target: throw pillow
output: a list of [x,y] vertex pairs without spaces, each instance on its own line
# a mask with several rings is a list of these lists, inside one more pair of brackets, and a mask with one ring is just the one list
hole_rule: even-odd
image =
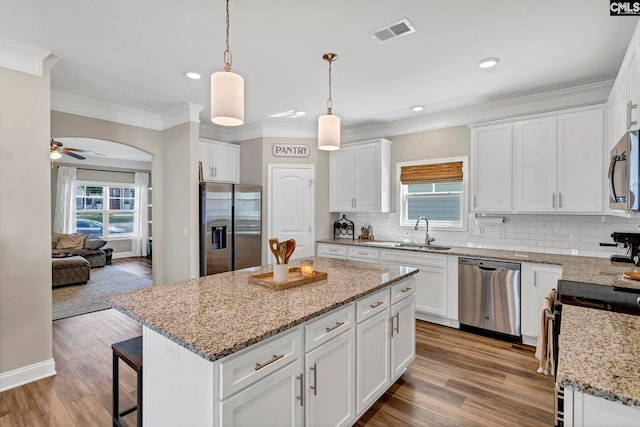
[[56,248],[57,244],[60,239],[64,234],[55,232],[52,232],[51,235],[51,248],[54,249]]
[[86,235],[82,234],[76,235],[62,235],[57,244],[55,249],[81,249],[83,248]]
[[94,249],[99,249],[106,245],[107,241],[106,241],[99,239],[91,238],[91,235],[90,237],[85,239],[84,242],[84,248],[87,249],[96,250]]

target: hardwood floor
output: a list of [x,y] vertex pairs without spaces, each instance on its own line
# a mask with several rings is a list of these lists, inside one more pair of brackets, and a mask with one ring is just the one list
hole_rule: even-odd
[[112,260],[112,265],[120,269],[125,270],[132,273],[152,279],[152,259],[147,257],[134,257],[130,258],[121,258]]
[[[548,426],[553,425],[553,379],[536,373],[537,364],[533,348],[501,341],[419,321],[416,326],[416,359],[401,378],[355,425],[360,426]],[[53,352],[56,363],[56,376],[0,393],[0,427],[65,426],[111,426],[111,343],[141,335],[141,328],[136,322],[114,310],[104,310],[53,322]],[[136,380],[134,371],[120,361],[121,408],[135,403]],[[113,260],[117,268],[145,271],[145,259]],[[135,412],[125,418],[129,425],[135,425]]]

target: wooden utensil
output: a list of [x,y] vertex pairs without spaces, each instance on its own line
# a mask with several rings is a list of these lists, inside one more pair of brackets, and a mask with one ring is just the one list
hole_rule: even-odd
[[285,259],[287,249],[287,245],[286,241],[278,243],[278,258],[279,256],[278,264],[286,264]]
[[287,247],[284,263],[288,264],[290,258],[295,250],[296,246],[296,241],[293,239],[291,239],[286,241]]
[[269,243],[270,249],[274,256],[277,264],[280,264],[279,254],[278,252],[279,244],[279,240],[276,238],[271,238],[270,240],[269,238]]

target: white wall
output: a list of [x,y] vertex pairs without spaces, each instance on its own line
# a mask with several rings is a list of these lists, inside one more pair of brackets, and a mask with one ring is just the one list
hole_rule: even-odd
[[[43,78],[0,67],[0,389],[16,385],[13,380],[22,373],[25,381],[33,380],[35,376],[53,374],[55,367],[52,357],[50,215],[50,168],[49,164],[50,98],[50,77],[46,60]],[[46,365],[46,370],[38,372],[30,370],[35,364]]]

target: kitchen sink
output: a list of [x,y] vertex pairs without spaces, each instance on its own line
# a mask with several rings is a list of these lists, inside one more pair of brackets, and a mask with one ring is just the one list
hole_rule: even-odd
[[362,242],[360,243],[366,246],[389,247],[387,248],[399,247],[400,243],[388,241],[365,241],[367,242]]
[[426,251],[446,251],[451,249],[450,247],[433,245],[428,245],[412,243],[402,243],[397,245],[397,247],[402,248],[411,248],[418,249]]

